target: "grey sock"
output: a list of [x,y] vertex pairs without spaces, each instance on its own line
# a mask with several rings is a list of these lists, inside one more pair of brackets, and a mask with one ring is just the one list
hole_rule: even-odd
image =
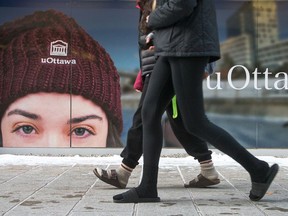
[[218,179],[218,174],[213,164],[212,160],[206,160],[208,161],[204,161],[200,162],[201,173],[200,171],[200,173],[206,178],[211,180]]
[[117,169],[118,170],[116,170],[119,182],[124,185],[127,185],[129,179],[133,170],[133,169],[122,163]]

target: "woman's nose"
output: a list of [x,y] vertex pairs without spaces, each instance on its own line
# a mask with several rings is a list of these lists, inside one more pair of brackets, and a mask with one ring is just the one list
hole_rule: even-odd
[[45,146],[50,147],[70,147],[70,140],[68,139],[64,139],[64,137],[59,134],[55,133],[49,133],[51,134],[47,134],[47,135],[44,142],[46,143]]

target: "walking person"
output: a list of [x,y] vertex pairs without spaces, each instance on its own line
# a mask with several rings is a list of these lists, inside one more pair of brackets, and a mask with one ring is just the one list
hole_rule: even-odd
[[[142,89],[142,93],[138,107],[133,118],[133,123],[128,132],[127,140],[127,144],[121,154],[120,154],[123,159],[121,165],[116,169],[104,170],[96,167],[93,171],[98,178],[103,181],[118,188],[126,188],[126,186],[133,170],[138,164],[138,162],[143,153],[142,144],[142,137],[143,129],[141,112],[143,103],[149,83],[150,78],[155,62],[153,43],[153,34],[147,27],[146,18],[151,12],[153,0],[143,0],[138,3],[140,9],[139,32],[139,48],[142,77],[144,84]],[[220,183],[217,172],[213,164],[211,156],[212,152],[208,148],[207,143],[200,139],[188,133],[184,127],[182,118],[180,113],[175,119],[173,116],[173,109],[171,103],[166,108],[167,115],[172,128],[175,135],[183,146],[187,153],[197,159],[200,164],[201,171],[199,175],[188,183],[183,184],[186,187],[205,187],[215,185]]]
[[157,187],[158,167],[162,145],[161,117],[175,92],[179,108],[185,128],[192,134],[210,143],[218,149],[231,157],[247,170],[250,176],[252,184],[252,188],[249,196],[251,200],[256,201],[262,199],[276,175],[278,171],[279,167],[276,163],[270,167],[267,162],[258,159],[250,153],[234,139],[231,135],[221,128],[210,122],[205,113],[203,98],[202,79],[205,66],[208,62],[213,62],[220,58],[219,43],[214,0],[197,1],[195,0],[157,0],[157,8],[147,17],[148,26],[155,31],[154,46],[155,44],[155,53],[158,58],[153,71],[147,91],[142,110],[143,130],[143,152],[144,156],[143,175],[139,186],[117,195],[113,197],[114,202],[123,203],[154,202],[159,202]]

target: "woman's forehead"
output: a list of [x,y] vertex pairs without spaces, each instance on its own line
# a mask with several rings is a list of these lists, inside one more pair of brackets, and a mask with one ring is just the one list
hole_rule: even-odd
[[70,116],[72,111],[72,116],[75,115],[96,114],[102,117],[106,117],[105,113],[102,108],[91,101],[81,96],[77,95],[64,94],[56,93],[36,93],[34,94],[30,94],[23,97],[19,99],[14,102],[9,106],[8,110],[18,109],[22,109],[26,111],[29,111],[47,115],[51,114],[56,115],[62,115],[66,116],[66,115]]

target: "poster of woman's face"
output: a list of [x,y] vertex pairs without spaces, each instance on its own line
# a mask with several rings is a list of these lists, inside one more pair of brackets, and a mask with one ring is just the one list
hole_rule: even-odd
[[[137,107],[141,93],[137,93],[133,88],[134,81],[140,68],[138,44],[138,33],[139,11],[136,7],[136,1],[125,0],[121,1],[64,1],[9,0],[0,2],[0,146],[4,148],[29,147],[62,147],[66,148],[97,147],[125,147],[128,131],[132,124],[133,115]],[[215,73],[202,82],[205,99],[205,105],[209,119],[227,130],[247,148],[261,148],[286,147],[288,114],[287,107],[288,78],[287,71],[288,28],[286,20],[288,7],[288,2],[275,0],[267,1],[239,1],[217,0],[216,5],[221,53],[221,59],[216,62]],[[164,147],[182,147],[172,131],[165,113],[163,114],[163,125]]]
[[[123,124],[121,101],[120,77],[114,62],[106,49],[94,38],[72,17],[59,10],[54,9],[33,11],[31,7],[32,12],[22,16],[14,14],[15,18],[5,22],[0,26],[1,48],[0,100],[1,132],[1,147],[122,147],[121,136]],[[13,7],[11,9],[22,9],[22,7]],[[28,8],[24,7],[23,12]]]

